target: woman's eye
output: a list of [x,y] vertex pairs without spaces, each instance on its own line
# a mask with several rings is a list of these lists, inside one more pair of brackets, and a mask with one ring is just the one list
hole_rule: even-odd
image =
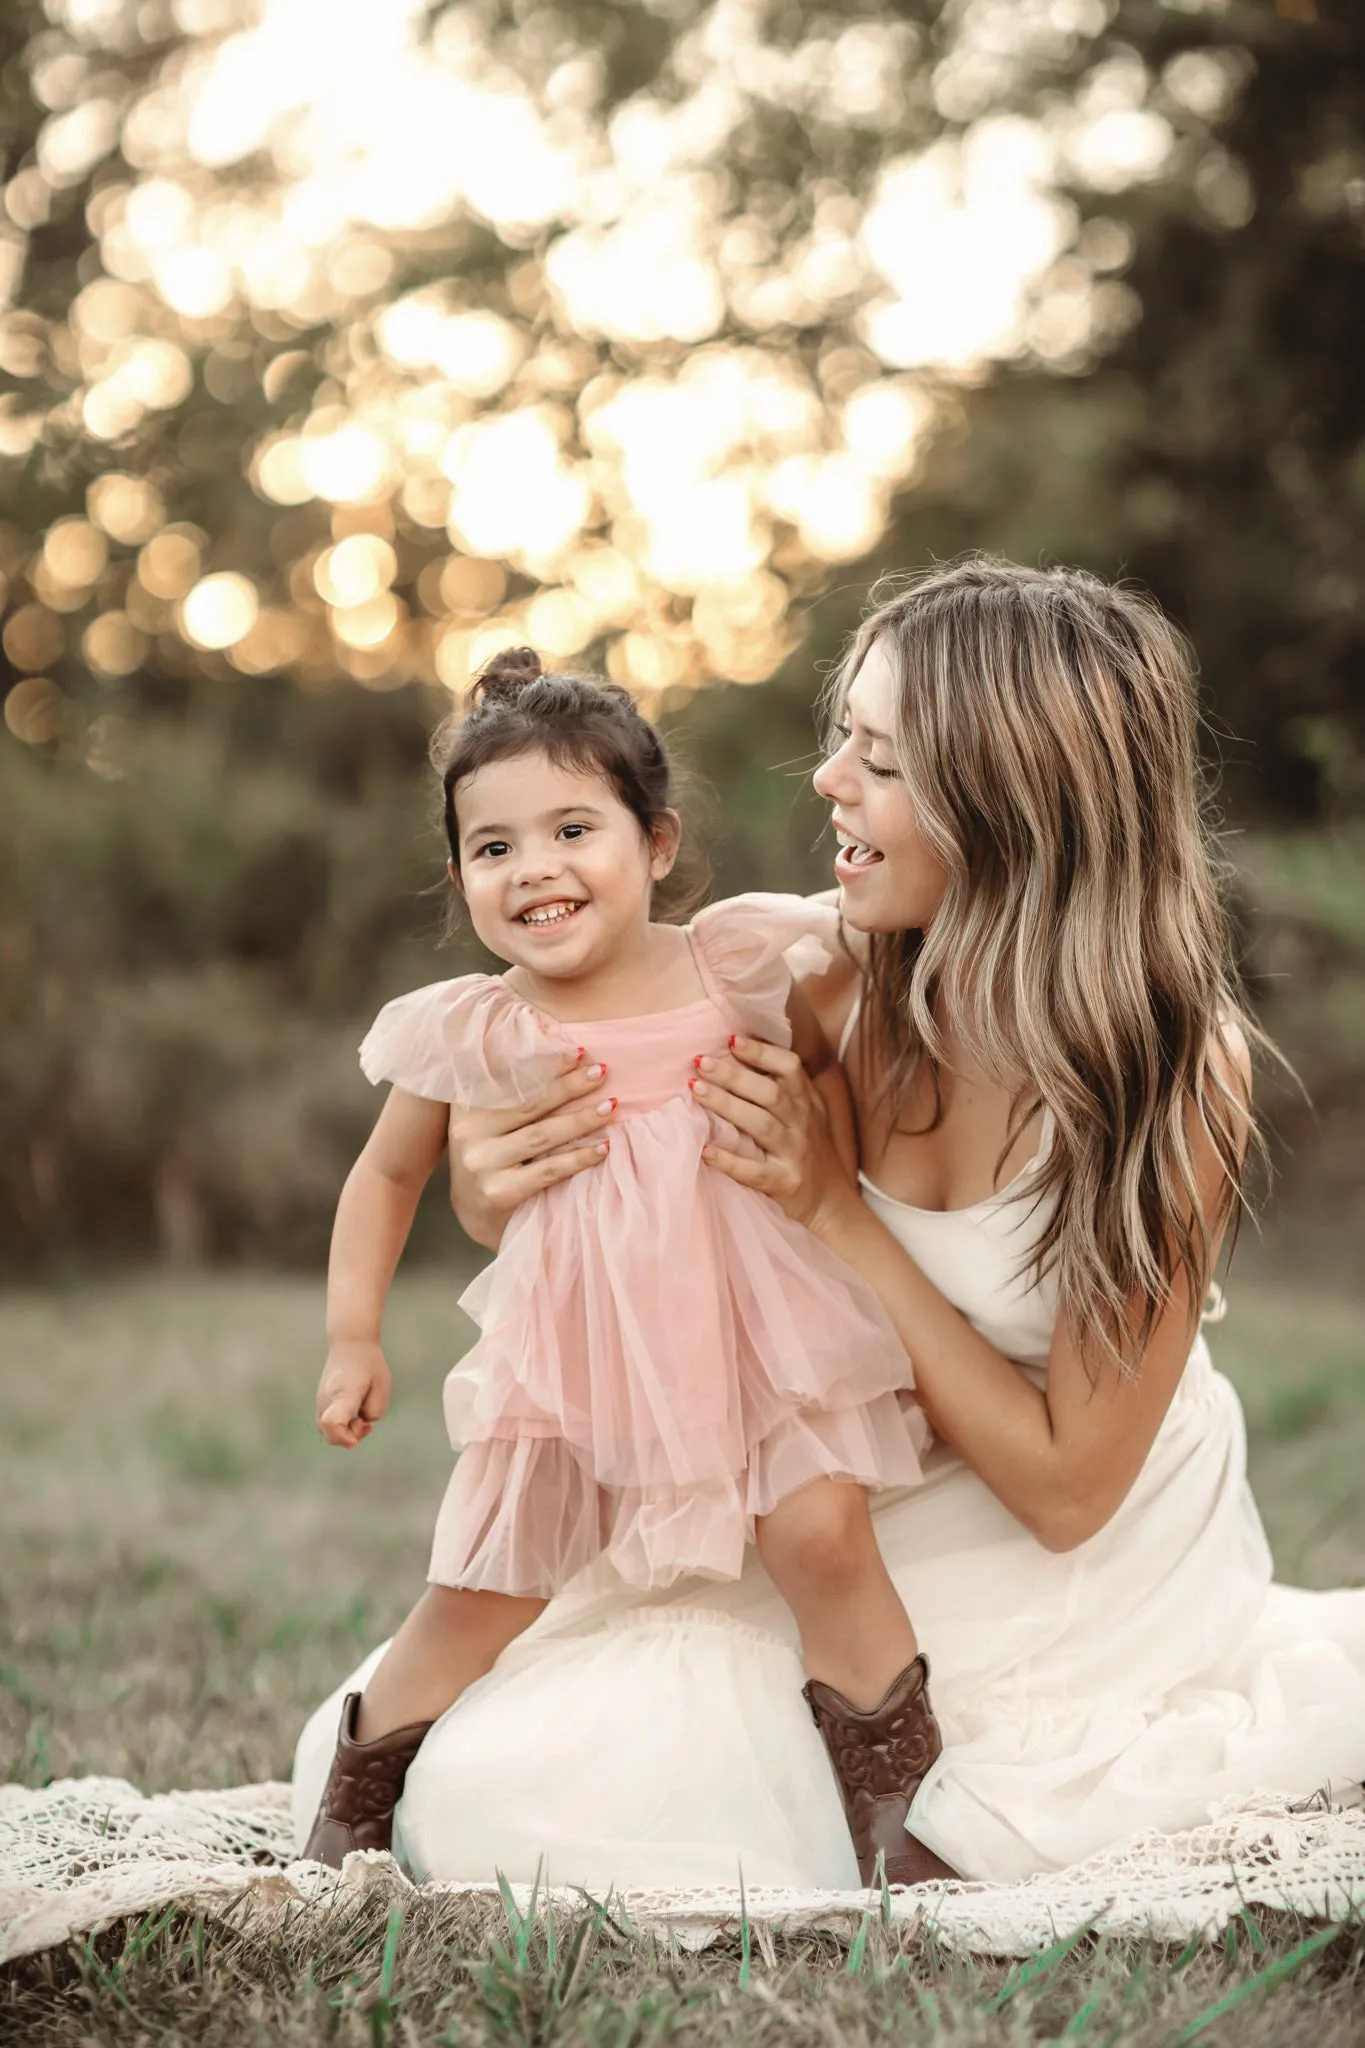
[[[877,779],[898,779],[899,771],[894,767],[882,766],[865,757],[860,757],[862,765]],[[840,744],[846,744],[852,737],[852,728],[848,723],[834,725],[831,738]],[[829,750],[832,753],[838,751],[838,746],[832,744]]]

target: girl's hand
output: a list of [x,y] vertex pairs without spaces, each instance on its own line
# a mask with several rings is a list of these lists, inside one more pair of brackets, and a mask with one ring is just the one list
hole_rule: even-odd
[[597,1062],[584,1066],[581,1052],[565,1074],[532,1103],[512,1110],[452,1113],[449,1128],[452,1206],[463,1228],[474,1241],[496,1251],[511,1214],[532,1195],[603,1161],[610,1145],[603,1132],[616,1104],[604,1091],[606,1068]]
[[827,1104],[796,1053],[761,1041],[736,1037],[727,1056],[701,1058],[694,1095],[703,1107],[733,1124],[757,1144],[762,1156],[753,1159],[712,1144],[704,1148],[703,1158],[735,1181],[773,1197],[790,1217],[816,1233],[857,1190],[835,1145]]
[[317,1423],[325,1442],[338,1447],[354,1448],[369,1434],[388,1408],[391,1390],[391,1375],[379,1343],[367,1340],[339,1340],[332,1343],[319,1385],[317,1400]]

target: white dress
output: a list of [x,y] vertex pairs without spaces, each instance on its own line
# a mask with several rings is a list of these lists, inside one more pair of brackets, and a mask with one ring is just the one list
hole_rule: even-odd
[[[1099,1535],[1065,1555],[1042,1549],[957,1456],[940,1446],[929,1453],[920,1487],[874,1498],[877,1539],[932,1666],[932,1694],[947,1745],[914,1804],[915,1834],[965,1876],[1003,1882],[1070,1865],[1145,1828],[1179,1831],[1207,1820],[1214,1802],[1260,1789],[1299,1797],[1365,1779],[1365,1590],[1313,1592],[1276,1587],[1262,1525],[1246,1482],[1244,1421],[1234,1388],[1213,1366],[1201,1331],[1159,1435],[1127,1500]],[[794,1625],[751,1549],[741,1578],[727,1585],[687,1580],[655,1594],[632,1591],[598,1567],[571,1586],[431,1730],[409,1774],[395,1845],[419,1878],[532,1881],[539,1865],[552,1883],[669,1889],[735,1884],[821,1891],[857,1885],[851,1846],[825,1752],[803,1699]],[[1015,1276],[1042,1218],[1027,1198],[1037,1159],[1004,1191],[967,1209],[930,1213],[895,1201],[863,1179],[866,1200],[943,1294],[1021,1370],[1041,1379],[1055,1321],[1055,1292]],[[342,1693],[363,1683],[378,1649],[308,1721],[295,1756],[295,1815],[300,1841],[313,1818],[332,1751]]]

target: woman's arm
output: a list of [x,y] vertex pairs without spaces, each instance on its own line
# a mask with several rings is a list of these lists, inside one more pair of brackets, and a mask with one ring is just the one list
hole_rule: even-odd
[[[1072,1334],[1060,1328],[1053,1342],[1045,1390],[1038,1389],[950,1304],[861,1200],[829,1139],[818,1099],[792,1054],[754,1042],[737,1041],[734,1059],[714,1062],[698,1095],[755,1140],[764,1156],[754,1161],[708,1148],[709,1161],[735,1179],[768,1192],[859,1272],[879,1295],[913,1365],[916,1393],[931,1423],[1014,1515],[1048,1548],[1067,1551],[1097,1533],[1116,1512],[1136,1479],[1173,1397],[1188,1355],[1197,1310],[1181,1288],[1152,1331],[1136,1378],[1125,1378],[1112,1362],[1101,1361],[1093,1380]],[[1224,1182],[1211,1145],[1201,1131],[1195,1141],[1205,1213],[1217,1214]],[[1250,1092],[1245,1048],[1227,1054]]]

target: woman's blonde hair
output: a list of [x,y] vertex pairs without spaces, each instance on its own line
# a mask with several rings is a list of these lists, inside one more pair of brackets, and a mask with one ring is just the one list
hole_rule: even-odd
[[[1212,1249],[1230,1211],[1242,1208],[1247,1145],[1260,1143],[1228,1043],[1265,1041],[1244,1012],[1199,758],[1196,676],[1190,646],[1149,596],[1070,568],[1036,570],[977,555],[879,587],[829,687],[836,716],[870,647],[883,645],[895,676],[894,751],[920,826],[948,873],[946,894],[928,929],[873,937],[863,1014],[864,1050],[896,1117],[918,1062],[944,1059],[936,1007],[970,1058],[1014,1099],[1007,1153],[1039,1106],[1052,1111],[1055,1137],[1032,1187],[1047,1210],[1034,1272],[1057,1272],[1060,1311],[1092,1365],[1105,1353],[1133,1373],[1155,1322],[1183,1280],[1196,1313],[1212,1279]],[[1224,1176],[1215,1215],[1204,1215],[1190,1138],[1202,1123]]]

